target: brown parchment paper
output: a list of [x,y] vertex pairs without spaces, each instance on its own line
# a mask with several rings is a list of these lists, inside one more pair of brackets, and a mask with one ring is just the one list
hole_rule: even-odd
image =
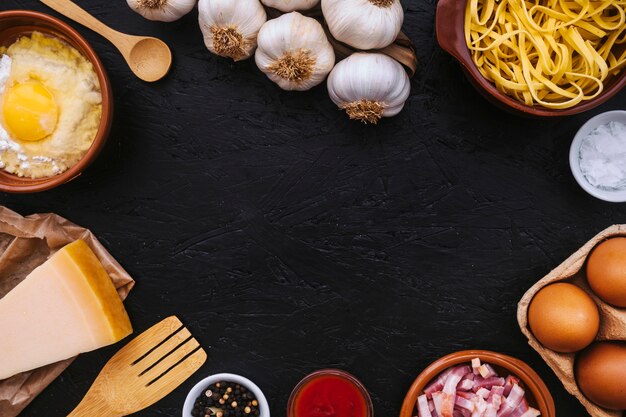
[[[36,267],[42,264],[54,253],[67,244],[82,238],[91,248],[103,264],[121,296],[124,300],[135,283],[129,275],[107,251],[89,230],[82,228],[55,214],[39,214],[23,217],[5,207],[0,206],[0,299],[20,282]],[[50,365],[14,376],[8,379],[0,381],[0,417],[15,417],[74,360],[70,359],[65,361]]]
[[603,231],[592,239],[555,269],[535,284],[523,297],[519,303],[517,316],[519,325],[523,333],[528,338],[529,343],[552,369],[561,381],[568,392],[576,397],[593,417],[622,417],[623,413],[619,411],[613,411],[602,408],[590,402],[582,393],[577,386],[574,373],[575,354],[562,354],[543,347],[530,331],[527,318],[529,304],[536,293],[545,286],[555,282],[565,281],[577,285],[591,295],[599,307],[601,318],[601,325],[597,340],[602,341],[610,340],[619,341],[626,341],[626,309],[617,309],[605,303],[596,296],[587,284],[584,267],[588,255],[597,244],[609,238],[619,236],[626,236],[626,225],[615,225]]

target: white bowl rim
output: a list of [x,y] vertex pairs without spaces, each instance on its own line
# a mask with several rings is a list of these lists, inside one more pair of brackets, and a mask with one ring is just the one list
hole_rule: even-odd
[[619,121],[626,124],[626,111],[618,110],[614,110],[599,114],[590,119],[579,129],[572,142],[570,149],[569,161],[572,174],[582,189],[592,196],[604,201],[616,203],[626,202],[626,190],[620,191],[608,191],[597,188],[590,184],[584,176],[580,168],[579,151],[583,140],[591,131],[600,126],[608,123],[612,121]]
[[260,417],[270,417],[269,405],[265,396],[259,387],[250,380],[240,375],[229,373],[218,373],[207,377],[198,382],[189,392],[185,400],[182,413],[182,417],[191,417],[191,411],[193,408],[195,401],[206,388],[210,385],[217,382],[224,381],[233,382],[244,386],[250,390],[254,395],[259,403]]

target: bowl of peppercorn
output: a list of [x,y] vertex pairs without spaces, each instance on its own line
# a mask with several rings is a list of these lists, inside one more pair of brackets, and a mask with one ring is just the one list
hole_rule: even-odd
[[188,394],[183,407],[182,417],[270,417],[269,406],[265,396],[258,386],[248,379],[239,375],[226,373],[211,375],[197,383]]

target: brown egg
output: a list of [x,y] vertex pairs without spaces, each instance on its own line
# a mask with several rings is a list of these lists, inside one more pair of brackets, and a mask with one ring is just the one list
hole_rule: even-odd
[[622,237],[617,237],[605,241],[597,246],[588,258],[587,267],[587,276],[588,282],[592,289],[601,299],[610,304],[619,307],[626,307],[626,238]]
[[575,352],[583,349],[593,342],[599,330],[600,318],[597,306],[593,300],[585,291],[574,285],[567,283],[557,283],[544,287],[534,297],[529,306],[528,319],[531,330],[535,337],[546,347],[555,351],[565,353]]
[[575,369],[576,377],[579,388],[588,399],[602,407],[614,410],[626,410],[626,343],[620,342],[599,342],[592,345],[584,351],[578,354]]

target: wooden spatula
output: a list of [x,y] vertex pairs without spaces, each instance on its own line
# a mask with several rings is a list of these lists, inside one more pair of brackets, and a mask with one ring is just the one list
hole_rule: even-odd
[[177,317],[172,316],[155,325],[134,339],[112,357],[102,370],[82,401],[67,417],[122,417],[139,411],[159,401],[190,377],[206,361],[207,355]]

